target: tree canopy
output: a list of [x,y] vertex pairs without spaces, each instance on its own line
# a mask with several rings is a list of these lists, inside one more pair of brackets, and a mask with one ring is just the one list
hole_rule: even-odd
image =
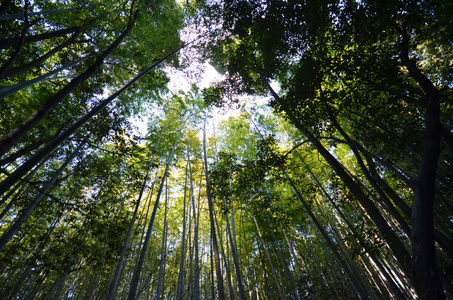
[[[104,2],[93,0],[47,1],[3,0],[0,9],[0,276],[0,299],[381,299],[449,299],[453,297],[453,124],[453,2],[446,0],[433,1],[229,0],[218,1],[132,0]],[[209,64],[215,68],[219,77],[206,87],[206,78],[213,75],[200,67]],[[188,81],[189,89],[174,90],[168,83]]]

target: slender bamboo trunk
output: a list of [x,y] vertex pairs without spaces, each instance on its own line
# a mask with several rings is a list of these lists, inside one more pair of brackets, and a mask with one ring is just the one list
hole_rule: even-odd
[[81,28],[75,31],[73,35],[66,41],[55,47],[49,51],[45,54],[36,59],[31,62],[15,68],[6,70],[0,77],[1,79],[14,76],[21,73],[27,72],[45,62],[49,58],[66,47],[72,44],[80,34],[83,29]]
[[282,253],[280,243],[277,241],[276,236],[276,231],[269,218],[268,212],[265,209],[265,213],[267,221],[270,227],[269,229],[271,230],[274,242],[275,248],[277,250],[277,254],[280,260],[287,281],[289,285],[290,290],[291,298],[295,300],[299,299],[298,292],[297,288],[295,284],[294,279],[286,263]]
[[219,238],[220,252],[223,262],[225,272],[226,270],[226,275],[228,287],[229,296],[230,300],[234,300],[234,291],[232,285],[231,278],[231,274],[228,261],[227,260],[227,256],[225,251],[224,250],[222,235],[218,222],[216,214],[216,210],[213,211],[214,219],[217,231]]
[[0,241],[0,252],[2,251],[8,242],[12,239],[15,234],[40,202],[43,199],[47,192],[53,185],[63,172],[65,168],[69,165],[78,154],[88,141],[92,134],[89,134],[79,145],[66,159],[62,165],[55,173],[52,177],[41,190],[39,194],[35,197],[29,206],[21,212],[20,216],[16,219],[10,229],[1,236]]
[[206,118],[205,118],[203,134],[203,139],[204,161],[205,176],[206,182],[206,190],[208,202],[209,210],[211,233],[211,242],[215,258],[216,274],[218,292],[218,299],[223,300],[225,299],[224,287],[223,282],[223,278],[220,265],[220,261],[218,249],[217,239],[215,227],[215,223],[213,209],[214,211],[213,203],[211,195],[210,185],[208,173],[207,154],[206,149]]
[[200,299],[200,277],[199,254],[199,247],[198,243],[199,225],[200,203],[201,194],[202,178],[202,174],[200,174],[200,179],[198,201],[198,208],[196,212],[195,205],[195,200],[193,188],[193,181],[191,163],[189,158],[189,164],[190,184],[192,204],[194,225],[194,267],[194,272],[193,291],[192,295],[190,299],[194,299],[196,300]]
[[410,261],[411,263],[411,256],[407,251],[395,233],[383,217],[378,209],[365,193],[361,189],[361,188],[347,173],[335,157],[320,143],[318,139],[299,122],[294,116],[284,100],[278,96],[269,84],[266,84],[273,97],[281,104],[283,109],[288,115],[292,122],[297,128],[302,133],[307,137],[336,173],[341,179],[365,210],[376,226],[388,244],[398,261],[406,275],[411,274]]
[[[363,267],[359,266],[357,258],[351,256],[351,248],[356,244],[348,245],[347,241],[342,233],[338,227],[338,223],[334,221],[336,216],[328,214],[328,209],[323,205],[319,203],[319,201],[315,200],[316,203],[321,216],[322,216],[327,223],[334,238],[337,243],[339,249],[341,254],[346,260],[351,268],[351,270],[354,274],[359,282],[360,285],[365,288],[366,292],[370,299],[377,300],[376,295],[370,284],[370,282],[366,276],[366,272],[363,271]],[[364,254],[361,259],[364,260]]]
[[125,260],[125,256],[132,233],[135,222],[140,205],[146,186],[149,176],[151,170],[153,165],[155,155],[157,151],[158,146],[159,146],[162,135],[166,127],[167,122],[163,127],[159,136],[159,138],[155,146],[152,157],[148,166],[139,195],[134,211],[133,215],[123,246],[114,276],[109,289],[107,300],[113,300],[115,296],[118,284],[119,277],[123,262]]
[[25,0],[24,13],[23,12],[24,23],[24,27],[18,40],[17,41],[17,45],[15,50],[10,57],[0,68],[0,79],[1,77],[6,71],[10,66],[14,64],[15,61],[19,55],[25,43],[27,31],[32,27],[33,23],[30,23],[28,13],[29,0]]
[[[231,231],[230,224],[228,216],[226,212],[227,211],[225,199],[226,198],[222,197],[225,213],[226,224],[227,228],[227,232],[231,247],[236,273],[237,280],[238,282],[239,296],[241,300],[245,300],[245,294],[242,279],[242,273],[240,267],[236,244],[233,238],[232,232]],[[233,206],[231,209],[232,219],[232,223],[233,221]]]
[[[364,248],[368,247],[367,244],[368,244],[358,232],[352,224],[346,217],[333,200],[324,188],[321,183],[304,160],[300,154],[296,152],[299,156],[307,170],[310,174],[313,179],[331,205],[333,206],[336,212],[344,222],[345,222],[349,229],[358,240],[359,244]],[[386,270],[382,265],[380,260],[377,256],[370,252],[370,258],[376,265],[383,276],[389,288],[398,299],[405,299],[406,297],[396,284],[393,277]]]
[[[278,220],[278,224],[280,227],[284,236],[287,245],[293,261],[299,274],[298,273],[299,277],[303,274],[304,270],[301,265],[300,265],[298,256],[297,256],[294,248],[289,238],[284,226],[283,225],[280,220]],[[282,202],[282,208],[286,216],[286,208],[283,204],[283,200]],[[275,205],[272,200],[271,203],[275,211]],[[308,274],[308,268],[307,270],[305,263],[304,265],[305,269]]]
[[83,275],[83,277],[84,279],[80,289],[79,290],[75,299],[75,300],[79,300],[83,297],[85,289],[88,284],[89,279],[89,275],[92,271],[94,268],[94,263],[92,263]]
[[[191,213],[191,205],[190,196],[189,194],[188,201],[187,215],[188,221],[188,231],[186,241],[186,250],[184,254],[185,258],[185,261],[189,260],[188,265],[185,269],[185,274],[183,282],[184,287],[182,297],[184,299],[191,299],[193,290],[193,255],[194,251],[193,250],[192,240],[193,224],[192,226],[193,219]],[[186,261],[184,265],[187,265]]]
[[48,81],[62,79],[68,79],[74,77],[71,75],[56,77],[50,77],[55,75],[72,67],[80,63],[85,61],[90,58],[90,56],[86,56],[56,69],[48,72],[35,78],[12,85],[0,88],[0,101],[28,87],[38,83]]
[[96,297],[98,293],[99,289],[99,285],[101,277],[102,271],[104,270],[106,257],[105,256],[106,252],[107,252],[105,248],[103,258],[101,263],[101,267],[97,266],[97,272],[96,272],[87,294],[89,296],[86,298],[91,299],[96,299],[99,297]]
[[[73,123],[73,118],[71,117],[62,125],[60,127],[55,133],[48,137],[35,142],[13,153],[7,157],[1,160],[0,161],[0,166],[3,166],[9,163],[16,161],[18,158],[30,153],[34,150],[38,148],[42,145],[48,142],[49,142],[59,135],[72,121]],[[49,153],[48,156],[49,158],[51,153]]]
[[306,202],[286,172],[282,167],[281,169],[295,193],[299,201],[309,215],[312,220],[319,231],[328,245],[335,257],[343,269],[346,275],[360,299],[363,299],[367,297],[366,293],[350,268],[347,264],[345,260],[342,258],[335,245],[325,230],[319,222],[316,217],[313,213],[310,207]]
[[150,71],[173,55],[189,44],[187,44],[170,53],[157,61],[140,73],[130,81],[117,91],[97,105],[75,123],[31,157],[5,179],[0,184],[0,195],[3,195],[8,189],[29,172],[32,168],[70,136],[81,127],[87,123],[90,119],[101,111],[110,103],[129,87],[145,75]]
[[[359,152],[355,147],[351,147],[357,162],[358,162],[359,166],[370,184],[378,194],[380,198],[384,205],[384,209],[391,215],[393,219],[397,221],[405,234],[409,237],[411,230],[409,225],[402,215],[399,212],[375,180],[366,167],[361,156]],[[352,139],[349,136],[340,126],[334,119],[332,122],[334,126],[347,141],[352,143]]]
[[183,299],[184,293],[184,273],[185,251],[186,228],[186,206],[188,175],[188,171],[190,158],[189,153],[189,145],[187,145],[187,165],[185,175],[184,191],[183,204],[183,228],[181,242],[181,252],[179,269],[178,278],[177,284],[176,299]]
[[45,164],[42,162],[37,166],[20,182],[9,191],[0,201],[0,206],[1,206],[13,195],[15,191],[16,193],[14,196],[10,201],[4,208],[1,214],[0,215],[0,220],[4,219],[3,218],[9,211],[15,203],[17,199],[21,194],[21,192],[24,190],[20,189],[36,174],[36,172]]
[[30,116],[25,121],[10,132],[0,141],[0,157],[2,156],[18,142],[20,138],[26,134],[52,111],[55,106],[61,102],[75,89],[100,69],[103,64],[105,59],[116,50],[116,49],[129,34],[138,15],[138,10],[132,14],[131,12],[128,24],[126,28],[111,45],[98,56],[93,64],[82,73],[75,78],[62,89],[47,100]]
[[[296,195],[299,201],[306,211],[312,220],[331,250],[338,262],[342,267],[345,273],[357,294],[361,299],[367,296],[364,290],[358,280],[355,276],[352,271],[343,258],[342,258],[335,245],[323,227],[319,222],[316,217],[313,213],[310,207],[306,202],[293,182],[286,172],[284,168],[280,166],[280,169],[286,178]],[[276,93],[272,89],[268,83],[267,85],[276,99],[281,101]],[[313,139],[313,136],[307,137],[308,138]],[[305,134],[306,129],[302,132]]]
[[[80,10],[89,9],[89,7],[82,7],[78,8],[74,8],[62,9],[51,10],[36,12],[28,12],[29,17],[34,16],[42,16],[67,12]],[[19,19],[23,17],[23,14],[15,14],[1,15],[3,13],[0,13],[0,17],[0,21],[8,20]],[[3,3],[2,6],[4,5]]]
[[44,249],[51,235],[56,227],[60,222],[64,212],[63,208],[47,230],[46,234],[40,238],[40,242],[35,248],[32,253],[25,269],[22,273],[18,280],[14,283],[14,287],[12,288],[11,293],[0,296],[2,298],[13,300],[20,291],[26,279],[30,274],[33,269],[38,269],[36,262],[37,259]]
[[[281,286],[280,281],[277,275],[276,270],[272,262],[272,257],[271,259],[270,253],[267,246],[262,237],[262,235],[257,221],[254,215],[252,210],[250,209],[250,214],[253,220],[257,230],[258,236],[263,247],[268,261],[270,266],[273,277],[276,284],[279,296],[281,300],[282,300],[286,299],[285,295]],[[250,203],[249,206],[250,207]]]
[[165,201],[164,208],[165,206],[164,215],[164,220],[162,238],[162,243],[159,269],[158,276],[158,281],[157,285],[155,298],[156,300],[160,300],[162,298],[161,291],[163,285],[165,273],[165,269],[166,259],[167,255],[166,250],[168,226],[167,220],[168,204],[168,180],[166,177],[166,190]]
[[[81,28],[83,28],[80,26],[73,26],[75,27],[71,27],[54,31],[44,33],[25,37],[24,43],[38,42],[43,40],[55,38],[64,36],[75,32]],[[16,37],[14,38],[8,38],[1,40],[0,41],[0,49],[5,49],[16,46],[20,41]]]
[[163,186],[164,185],[168,170],[172,160],[174,151],[176,149],[177,143],[186,123],[185,120],[178,134],[167,162],[166,166],[156,199],[150,221],[148,227],[144,243],[139,258],[137,266],[134,272],[128,295],[128,300],[135,300],[139,281],[145,258],[149,245],[151,234],[153,227],[154,221],[157,211],[161,194],[162,194]]
[[210,248],[210,253],[209,258],[210,256],[210,270],[209,274],[210,284],[211,289],[210,292],[211,292],[210,297],[204,297],[207,299],[213,299],[216,297],[214,281],[214,272],[213,247],[212,239],[211,237]]

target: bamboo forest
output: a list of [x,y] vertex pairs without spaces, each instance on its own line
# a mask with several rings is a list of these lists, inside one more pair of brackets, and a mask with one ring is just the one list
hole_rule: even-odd
[[0,299],[106,299],[218,299],[222,300],[301,299],[424,299],[453,299],[453,0],[0,0]]

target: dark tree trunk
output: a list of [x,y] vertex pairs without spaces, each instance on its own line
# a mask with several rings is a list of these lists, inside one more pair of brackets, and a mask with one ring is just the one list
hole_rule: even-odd
[[27,64],[17,67],[13,69],[6,70],[0,77],[0,79],[13,76],[21,73],[29,71],[33,68],[37,67],[49,58],[53,56],[56,53],[66,47],[72,44],[80,34],[82,32],[82,28],[78,28],[74,33],[68,40],[54,48],[45,54],[31,62]]
[[401,228],[404,232],[409,237],[411,233],[411,230],[408,223],[391,202],[387,196],[381,188],[377,183],[366,167],[360,154],[357,148],[352,145],[356,144],[352,139],[343,129],[338,123],[328,107],[329,112],[329,116],[331,121],[333,125],[346,140],[350,145],[351,150],[352,150],[361,169],[368,181],[373,187],[380,197],[380,200],[385,204],[384,207],[391,216],[400,224]]
[[[25,45],[27,43],[42,41],[45,40],[64,36],[68,34],[74,33],[82,28],[81,26],[76,26],[72,27],[58,30],[30,36],[25,37],[24,41]],[[18,38],[9,38],[1,40],[0,41],[0,49],[4,49],[13,47],[20,43],[20,37],[16,37]]]
[[25,0],[24,15],[23,13],[24,19],[24,27],[18,40],[18,42],[15,50],[12,54],[8,61],[6,61],[4,65],[0,68],[0,78],[2,78],[2,76],[6,71],[15,61],[19,55],[25,43],[26,37],[26,35],[28,31],[33,24],[34,23],[30,24],[28,16],[28,11],[27,13],[29,2]]
[[361,189],[360,185],[358,185],[344,169],[335,157],[321,144],[319,140],[298,121],[294,116],[285,101],[278,96],[268,83],[266,84],[272,95],[281,106],[297,129],[306,136],[331,167],[340,178],[356,199],[364,209],[375,224],[377,228],[388,244],[404,272],[408,275],[411,273],[410,268],[411,257],[401,242],[396,234],[388,224],[372,201],[369,198]]
[[53,135],[36,142],[14,153],[6,158],[2,160],[0,160],[0,166],[10,163],[23,156],[29,153],[38,148],[42,145],[52,140],[59,135],[66,126],[72,121],[73,121],[73,118],[71,118],[61,127]]
[[[74,8],[62,9],[51,10],[36,12],[29,12],[28,14],[30,17],[35,16],[41,16],[55,14],[85,9],[89,9],[91,7],[82,7],[78,8]],[[0,17],[0,21],[9,20],[19,19],[24,15],[22,14],[9,14]],[[0,15],[2,14],[1,12],[3,8],[3,5],[0,9]]]
[[438,120],[438,104],[430,103],[427,110],[425,140],[422,159],[418,173],[416,187],[414,191],[411,221],[412,219],[412,233],[411,238],[412,242],[413,262],[413,275],[418,287],[421,299],[445,299],[445,297],[439,275],[439,271],[435,261],[435,254],[433,224],[433,211],[437,165],[440,152],[440,145],[442,126]]
[[62,165],[55,173],[52,177],[41,190],[39,194],[35,197],[28,207],[22,211],[8,231],[3,234],[0,239],[0,253],[6,245],[14,236],[16,232],[20,229],[22,225],[40,202],[46,195],[46,194],[63,172],[64,170],[73,160],[75,158],[91,136],[90,133],[71,154],[66,159]]
[[35,154],[0,183],[0,195],[2,195],[13,185],[24,176],[37,164],[45,157],[76,131],[88,122],[92,117],[96,115],[128,88],[149,72],[151,70],[189,44],[186,44],[168,54],[151,65],[140,73],[120,89],[104,100],[92,109],[75,123]]
[[415,61],[409,58],[409,35],[405,28],[398,31],[402,37],[402,42],[398,45],[399,57],[403,66],[407,68],[411,77],[415,79],[425,94],[425,105],[426,109],[425,118],[425,127],[424,145],[420,165],[417,176],[413,199],[411,220],[412,222],[412,232],[411,236],[413,260],[413,271],[412,275],[415,283],[415,287],[419,295],[420,299],[445,299],[444,289],[443,289],[435,259],[435,254],[433,226],[433,212],[435,193],[436,174],[440,152],[440,147],[443,127],[440,121],[440,107],[438,91],[429,79],[418,68]]
[[1,15],[5,14],[8,10],[11,4],[11,0],[5,0],[2,3],[1,7],[0,5],[0,15]]

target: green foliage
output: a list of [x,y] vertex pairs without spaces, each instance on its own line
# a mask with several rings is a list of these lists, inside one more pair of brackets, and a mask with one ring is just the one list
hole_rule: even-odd
[[[402,225],[411,223],[410,208],[425,147],[427,94],[420,80],[402,61],[405,44],[416,69],[432,83],[439,97],[440,115],[444,128],[437,171],[434,229],[444,237],[435,243],[439,269],[446,282],[451,278],[452,153],[451,128],[453,7],[450,1],[257,1],[177,2],[170,0],[148,1],[35,1],[29,1],[28,11],[43,12],[41,16],[30,16],[27,38],[76,26],[81,30],[34,42],[25,42],[16,58],[12,59],[25,23],[22,17],[0,21],[1,42],[7,41],[0,54],[0,83],[2,88],[30,80],[88,55],[88,59],[59,73],[64,78],[41,81],[0,101],[0,135],[5,136],[36,111],[39,106],[92,65],[95,60],[126,28],[132,12],[139,11],[131,33],[112,54],[105,58],[103,67],[75,90],[1,158],[1,181],[25,162],[38,148],[34,148],[9,161],[14,153],[40,142],[66,127],[151,64],[182,45],[178,34],[185,25],[203,24],[200,51],[213,66],[225,75],[225,80],[201,91],[195,86],[185,92],[169,93],[166,86],[169,80],[163,70],[153,70],[119,97],[117,104],[101,112],[49,156],[30,178],[24,179],[11,194],[0,199],[0,236],[6,232],[86,135],[94,134],[0,254],[0,298],[105,298],[123,248],[127,249],[118,284],[117,299],[126,296],[156,200],[156,192],[180,128],[186,124],[174,154],[162,196],[169,201],[166,229],[162,201],[157,210],[139,286],[139,298],[154,298],[162,247],[166,238],[166,260],[162,299],[175,298],[180,261],[183,256],[183,290],[193,294],[195,272],[195,229],[198,239],[201,290],[205,298],[217,298],[212,294],[211,239],[201,137],[202,120],[207,120],[212,107],[233,109],[244,95],[268,97],[268,83],[278,83],[278,97],[271,98],[270,107],[243,105],[240,114],[218,122],[216,118],[214,132],[208,139],[208,170],[218,223],[223,270],[230,269],[231,290],[227,288],[227,297],[236,298],[237,284],[232,248],[236,247],[246,294],[251,298],[343,299],[345,294],[354,297],[356,290],[344,277],[344,269],[334,260],[327,240],[333,241],[344,263],[348,265],[372,299],[409,298],[413,287],[383,232],[346,181],[315,147],[314,141],[326,149],[370,201],[404,249],[412,245]],[[129,120],[130,116],[148,117],[146,138],[137,137]],[[38,64],[12,76],[7,73],[28,64],[65,42],[69,43]],[[142,187],[143,193],[128,246],[124,243]],[[23,13],[24,2],[13,1],[7,14]],[[182,67],[177,55],[166,62],[177,68]],[[50,15],[45,11],[75,8]],[[281,284],[284,296],[277,294]],[[181,255],[183,239],[186,253]],[[319,225],[328,237],[320,234]]]

